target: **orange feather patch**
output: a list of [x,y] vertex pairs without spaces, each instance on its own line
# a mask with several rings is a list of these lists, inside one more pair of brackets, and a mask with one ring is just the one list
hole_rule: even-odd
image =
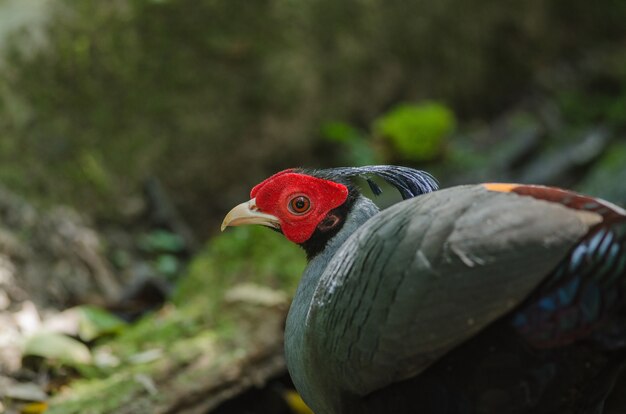
[[519,187],[519,184],[501,183],[486,183],[482,184],[485,188],[491,191],[504,192],[512,192],[515,188]]

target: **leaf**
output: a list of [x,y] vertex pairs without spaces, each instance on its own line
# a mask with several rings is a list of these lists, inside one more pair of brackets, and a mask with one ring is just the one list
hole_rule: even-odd
[[245,303],[259,305],[268,307],[279,306],[287,306],[289,301],[286,293],[279,290],[274,290],[264,286],[251,283],[244,283],[235,286],[227,291],[224,296],[226,302]]
[[362,139],[361,133],[355,128],[348,124],[341,122],[328,122],[322,126],[321,131],[323,138],[331,142],[336,142],[347,143],[355,141],[361,143]]
[[156,261],[156,269],[161,273],[167,276],[173,276],[178,272],[180,268],[180,264],[178,259],[174,256],[170,254],[165,254],[159,256]]
[[81,306],[76,308],[80,315],[79,324],[79,329],[78,334],[81,339],[87,342],[104,335],[118,333],[126,326],[126,322],[105,310],[94,306]]
[[87,364],[91,363],[92,358],[89,349],[82,343],[65,335],[54,333],[40,333],[32,336],[27,339],[24,345],[23,356],[37,356],[69,365]]
[[8,377],[0,376],[0,400],[5,399],[13,399],[25,401],[44,401],[48,399],[48,396],[40,386],[32,382],[19,382],[14,379]]
[[139,240],[139,247],[146,252],[166,252],[177,253],[184,249],[185,245],[184,240],[178,235],[168,231],[162,230],[157,230],[141,236]]
[[454,130],[456,122],[453,112],[442,104],[431,102],[426,102],[416,105],[403,104],[396,107],[377,120],[374,126],[376,133],[390,141],[401,156],[417,161],[431,160],[440,154],[445,138]]

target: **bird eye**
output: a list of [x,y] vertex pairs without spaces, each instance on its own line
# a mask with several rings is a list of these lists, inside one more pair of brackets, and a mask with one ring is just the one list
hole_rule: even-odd
[[295,197],[290,200],[289,204],[289,208],[292,213],[299,215],[306,213],[310,208],[310,200],[306,197],[301,195]]

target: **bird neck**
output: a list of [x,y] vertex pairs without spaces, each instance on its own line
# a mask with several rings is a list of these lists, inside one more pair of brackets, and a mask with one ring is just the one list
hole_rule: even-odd
[[309,302],[316,285],[327,265],[335,254],[352,234],[362,226],[362,225],[381,210],[369,199],[360,195],[355,201],[354,204],[346,218],[341,230],[328,241],[324,249],[311,259],[304,273],[297,291],[295,300],[300,292],[309,294],[306,302],[308,307]]
[[290,308],[285,330],[285,350],[288,368],[294,383],[304,399],[309,405],[317,393],[328,391],[319,389],[320,383],[310,371],[311,364],[309,360],[310,356],[306,351],[306,318],[311,305],[312,299],[319,282],[327,266],[339,249],[366,221],[379,212],[378,207],[370,200],[360,195],[356,200],[341,229],[335,236],[330,239],[323,250],[311,259],[303,274]]

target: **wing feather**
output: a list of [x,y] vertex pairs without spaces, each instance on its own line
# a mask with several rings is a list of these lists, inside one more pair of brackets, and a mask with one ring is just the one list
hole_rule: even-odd
[[[467,186],[427,194],[401,202],[373,217],[346,242],[333,258],[319,281],[307,319],[307,332],[318,333],[307,338],[312,345],[312,360],[332,374],[337,386],[351,393],[363,395],[421,372],[446,352],[466,340],[523,301],[589,229],[589,224],[573,210],[558,204],[516,194],[488,191],[484,186]],[[321,336],[319,332],[333,332]]]

